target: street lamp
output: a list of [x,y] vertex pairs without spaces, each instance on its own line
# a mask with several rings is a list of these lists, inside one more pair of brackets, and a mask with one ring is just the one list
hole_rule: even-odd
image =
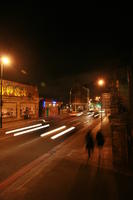
[[105,85],[105,83],[104,79],[99,79],[98,81],[98,85],[101,87]]
[[3,73],[4,65],[8,65],[10,62],[9,58],[5,56],[1,56],[3,57],[0,57],[0,128],[2,128],[2,85]]
[[[105,83],[104,79],[99,79],[97,82],[98,86],[102,87],[106,84]],[[101,129],[102,127],[102,94],[101,96]]]

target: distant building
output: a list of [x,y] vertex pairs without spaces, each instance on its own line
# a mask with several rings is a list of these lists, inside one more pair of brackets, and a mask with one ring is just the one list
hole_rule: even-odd
[[39,116],[42,117],[51,117],[56,116],[61,114],[61,109],[63,102],[57,101],[52,99],[48,99],[40,98],[39,107]]
[[110,109],[111,105],[111,94],[109,93],[103,93],[102,96],[102,100],[101,98],[102,104],[102,109],[104,109],[106,114],[110,114],[111,112],[111,107]]
[[89,100],[89,89],[86,87],[82,85],[78,84],[76,84],[71,90],[71,101],[70,103],[72,107],[72,110],[79,111],[88,110]]
[[37,87],[29,85],[19,83],[11,81],[3,80],[2,83],[2,116],[3,122],[10,121],[26,119],[31,118],[36,118],[38,117],[39,107],[39,96]]

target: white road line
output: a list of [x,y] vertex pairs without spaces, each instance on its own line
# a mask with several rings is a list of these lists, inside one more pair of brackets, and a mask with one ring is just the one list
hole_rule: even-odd
[[15,136],[22,135],[23,134],[31,132],[45,128],[51,126],[49,124],[39,127],[28,130],[16,133],[16,134],[13,135]]
[[42,126],[41,122],[40,124],[33,125],[21,128],[15,129],[10,131],[6,131],[5,134],[15,133],[16,132],[28,129],[36,127]]
[[66,131],[60,132],[60,133],[55,135],[51,137],[51,139],[55,139],[73,130],[74,129],[76,128],[74,127],[72,127],[65,130]]
[[66,126],[62,126],[60,127],[55,129],[47,132],[40,135],[40,137],[42,137],[46,136],[55,132],[66,128]]

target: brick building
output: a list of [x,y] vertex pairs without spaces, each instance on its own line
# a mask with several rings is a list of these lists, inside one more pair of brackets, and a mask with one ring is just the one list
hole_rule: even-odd
[[39,105],[39,96],[37,87],[29,85],[19,83],[11,81],[3,80],[2,83],[2,118],[3,122],[17,120],[31,118],[36,118],[38,117]]
[[72,107],[72,110],[79,111],[88,110],[89,106],[89,89],[86,87],[82,85],[78,84],[76,84],[71,90],[71,101],[70,103]]
[[56,101],[52,99],[48,99],[40,98],[39,107],[39,116],[42,117],[51,117],[56,116],[61,114],[61,107],[63,103],[64,102],[58,101]]

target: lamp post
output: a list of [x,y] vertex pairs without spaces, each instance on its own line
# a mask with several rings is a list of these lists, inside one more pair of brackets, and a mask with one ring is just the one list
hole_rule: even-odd
[[2,128],[2,87],[3,73],[4,65],[8,65],[9,63],[10,62],[8,57],[3,56],[1,57],[0,58],[0,128]]
[[[104,79],[99,79],[97,83],[98,85],[98,86],[102,87],[106,84],[105,83]],[[101,129],[102,127],[102,94],[101,96]]]
[[72,101],[71,97],[72,93],[72,87],[70,90],[70,98],[69,98],[70,110],[71,112],[71,105]]

